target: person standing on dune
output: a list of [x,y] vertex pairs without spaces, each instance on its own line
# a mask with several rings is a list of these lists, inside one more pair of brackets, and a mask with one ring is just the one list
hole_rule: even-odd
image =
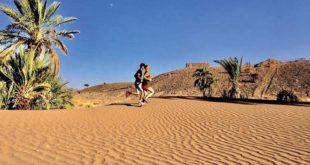
[[143,76],[143,72],[145,69],[146,65],[143,63],[141,63],[139,69],[137,71],[134,76],[135,77],[135,81],[134,85],[135,83],[136,92],[134,92],[126,91],[126,97],[130,97],[128,96],[133,95],[139,96],[139,105],[142,106],[143,104],[144,93],[142,87]]
[[150,85],[150,80],[151,82],[153,78],[154,77],[150,75],[150,65],[146,65],[145,70],[144,76],[143,77],[142,86],[143,92],[144,90],[146,94],[143,100],[143,103],[148,103],[148,99],[153,96],[155,92],[153,88]]

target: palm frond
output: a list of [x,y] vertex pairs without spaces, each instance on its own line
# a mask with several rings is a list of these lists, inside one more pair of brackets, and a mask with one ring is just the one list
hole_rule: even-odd
[[[47,0],[14,0],[14,2],[16,9],[11,8],[7,6],[0,5],[0,11],[2,11],[6,14],[13,18],[11,23],[4,31],[0,31],[0,44],[3,44],[7,46],[5,49],[0,52],[0,59],[2,60],[8,57],[13,54],[20,45],[24,45],[29,48],[32,47],[36,47],[37,49],[35,58],[42,58],[42,53],[46,57],[50,57],[50,61],[53,69],[57,74],[59,71],[59,59],[55,49],[58,48],[66,55],[68,54],[68,49],[65,45],[60,39],[65,38],[74,38],[75,34],[79,34],[79,31],[67,31],[57,32],[58,26],[67,23],[77,20],[77,18],[71,17],[64,18],[60,15],[55,15],[57,11],[60,6],[60,2],[54,2],[50,5],[47,5]],[[40,51],[45,48],[47,49],[44,51]]]
[[73,17],[66,17],[68,18],[63,18],[57,22],[56,22],[55,26],[59,26],[59,25],[68,23],[78,20],[77,18]]
[[232,87],[229,91],[229,97],[232,98],[239,98],[240,96],[240,94],[238,88],[238,82],[241,75],[242,63],[242,56],[240,60],[239,61],[236,57],[232,58],[231,57],[227,59],[217,60],[213,61],[219,64],[225,69],[228,74],[230,78],[230,81],[232,85]]
[[49,19],[54,15],[60,6],[60,2],[58,2],[54,1],[50,6],[48,6],[47,10],[45,12],[45,18],[44,19],[48,20]]
[[17,32],[13,31],[3,30],[1,31],[0,32],[0,42],[4,42],[2,44],[13,42],[15,41],[13,40],[28,40],[28,39],[24,34]]
[[26,23],[13,23],[9,25],[8,25],[5,30],[7,32],[14,33],[16,33],[20,35],[22,34],[20,33],[25,34],[25,32],[30,33],[31,33],[31,30],[24,24]]
[[24,11],[23,11],[21,3],[20,4],[19,0],[14,0],[14,3],[19,12],[19,13],[23,15],[24,13]]
[[39,84],[38,84],[33,87],[33,91],[42,92],[48,92],[50,90],[51,86],[48,82],[44,82]]
[[56,39],[53,39],[51,40],[54,45],[58,48],[66,55],[68,54],[68,50],[66,46],[65,47],[64,42],[63,44],[60,40]]
[[60,15],[57,15],[47,20],[45,20],[46,25],[49,27],[54,27],[54,28],[60,25],[72,22],[77,20],[78,19],[74,17],[70,17],[64,18]]
[[18,22],[20,20],[20,16],[18,12],[14,9],[8,6],[2,5],[0,5],[0,11],[1,11],[5,14],[11,18],[16,22]]
[[39,18],[39,22],[42,23],[44,21],[45,11],[47,3],[47,1],[38,0],[40,1],[37,3],[38,10],[37,8],[37,10]]
[[66,31],[58,32],[57,35],[59,37],[63,37],[71,39],[75,37],[75,34],[79,34],[81,32],[76,30],[74,31]]
[[0,60],[4,60],[8,58],[7,57],[13,54],[17,48],[21,46],[23,44],[24,44],[25,41],[24,40],[20,40],[6,47],[5,49],[0,52]]
[[8,72],[8,69],[3,68],[2,66],[0,69],[0,81],[9,82],[9,81],[13,81],[11,76]]
[[50,75],[50,72],[46,72],[44,71],[48,66],[44,61],[35,59],[35,49],[20,49],[10,60],[6,65],[0,67],[0,73],[1,81],[6,81],[9,87],[13,85],[12,91],[13,90],[15,94],[14,99],[12,103],[11,108],[29,108],[29,105],[32,100],[45,97],[45,94],[50,91],[50,85],[47,81]]
[[229,57],[231,58],[219,60],[215,60],[214,62],[220,64],[226,71],[229,75],[231,80],[233,81],[237,81],[240,76],[241,72],[242,62],[242,56],[240,60],[235,57],[233,58]]
[[32,0],[14,0],[15,5],[23,16],[28,16],[26,17],[32,16],[32,12],[31,12],[32,10],[30,4],[31,6],[30,1]]

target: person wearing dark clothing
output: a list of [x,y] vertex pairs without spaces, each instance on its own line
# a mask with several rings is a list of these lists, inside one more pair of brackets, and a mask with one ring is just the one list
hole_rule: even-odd
[[139,68],[135,74],[134,76],[135,80],[134,85],[136,89],[136,92],[134,92],[126,91],[126,97],[130,97],[128,96],[133,95],[139,96],[139,104],[141,107],[143,103],[144,93],[142,88],[143,76],[143,71],[145,70],[145,66],[147,66],[143,63],[141,63]]
[[135,78],[135,87],[137,91],[137,92],[141,92],[143,91],[142,88],[143,75],[143,71],[141,70],[144,70],[144,66],[141,67],[142,63],[140,66],[140,69],[136,72],[134,76]]

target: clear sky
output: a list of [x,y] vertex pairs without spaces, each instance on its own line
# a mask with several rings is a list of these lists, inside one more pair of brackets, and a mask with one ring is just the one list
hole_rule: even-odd
[[[93,85],[108,82],[133,81],[133,75],[141,61],[151,65],[154,74],[158,74],[184,67],[186,62],[212,62],[213,60],[231,56],[244,57],[245,62],[257,63],[268,58],[274,58],[282,60],[289,60],[299,58],[310,58],[310,0],[63,0],[59,13],[65,16],[75,16],[80,20],[63,28],[70,29],[77,29],[82,32],[72,41],[65,42],[69,48],[69,56],[61,56],[61,75],[64,80],[69,81],[72,87],[81,88],[85,82]],[[4,14],[0,14],[0,28],[4,27],[10,22]],[[0,0],[1,3],[12,5],[12,0]]]

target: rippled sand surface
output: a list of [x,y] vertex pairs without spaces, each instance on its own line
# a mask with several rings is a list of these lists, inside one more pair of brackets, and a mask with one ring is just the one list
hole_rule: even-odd
[[70,164],[74,165],[81,164],[187,164],[193,165],[201,164],[310,164],[310,108],[303,106],[288,106],[259,104],[253,105],[222,103],[180,99],[153,99],[150,104],[142,108],[126,105],[116,105],[84,110],[50,111],[0,111],[0,164]]

